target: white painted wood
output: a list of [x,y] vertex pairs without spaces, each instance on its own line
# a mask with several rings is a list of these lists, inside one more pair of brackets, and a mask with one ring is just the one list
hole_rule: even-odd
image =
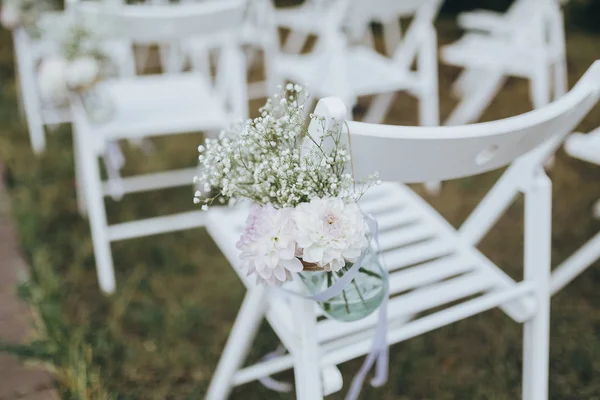
[[192,211],[165,216],[127,222],[112,225],[108,227],[108,239],[114,241],[146,236],[175,231],[190,229],[204,226],[205,222],[205,213],[201,211]]
[[[435,180],[453,179],[464,175],[481,173],[507,165],[511,161],[525,154],[555,135],[554,128],[568,123],[567,131],[573,130],[572,117],[567,111],[573,109],[584,112],[589,109],[587,105],[595,102],[597,94],[589,92],[595,86],[594,79],[600,69],[600,63],[596,63],[569,93],[542,110],[524,114],[502,120],[457,127],[432,127],[428,128],[412,127],[380,126],[351,121],[346,124],[352,136],[352,148],[362,150],[354,153],[354,172],[358,179],[365,177],[373,170],[379,171],[381,179],[386,180],[413,183]],[[389,163],[390,158],[397,161]]]
[[[554,269],[551,279],[551,290],[553,294],[558,292],[586,270],[600,258],[600,233],[598,233]],[[571,134],[565,142],[564,148],[567,154],[578,159],[600,165],[600,158],[597,153],[600,152],[600,127],[586,134],[576,133]],[[596,202],[592,210],[594,218],[598,218],[600,206],[600,202]]]
[[[373,214],[381,228],[382,255],[390,274],[390,298],[388,306],[388,343],[393,344],[496,307],[500,308],[516,321],[524,324],[524,400],[547,400],[550,284],[551,186],[542,164],[600,99],[600,61],[593,65],[571,92],[555,102],[523,115],[489,123],[457,127],[401,127],[346,121],[351,137],[355,173],[379,170],[384,180],[418,182],[473,175],[511,164],[504,176],[486,198],[463,229],[457,231],[423,199],[403,184],[388,182],[376,187],[361,200],[361,206]],[[268,320],[291,353],[238,370],[231,384],[241,384],[294,367],[297,386],[316,379],[315,370],[344,362],[370,352],[376,314],[349,324],[326,319],[315,322],[314,306],[304,305],[299,312],[291,298],[286,301],[281,292],[277,294],[267,300],[272,311]],[[475,246],[518,192],[525,194],[524,280],[516,283],[478,250]],[[211,211],[207,218],[207,229],[250,291],[256,285],[239,267],[238,251],[235,245],[247,214],[247,205]],[[346,118],[347,110],[339,97],[319,100],[315,113],[326,118],[325,129]],[[319,136],[320,123],[308,127],[314,136]],[[307,393],[304,386],[298,393],[299,398],[309,398]],[[307,365],[312,367],[313,378],[307,378]],[[494,145],[498,152],[482,152]],[[319,347],[306,348],[309,340]],[[322,393],[312,393],[319,399]]]
[[245,297],[237,317],[235,321],[225,349],[215,371],[214,378],[211,382],[206,397],[207,400],[222,400],[226,398],[231,388],[231,382],[237,369],[241,366],[252,343],[252,339],[259,326],[266,309],[266,296],[267,292],[266,288],[258,286],[252,290],[249,290]]
[[516,0],[505,14],[482,10],[477,10],[459,15],[458,24],[467,31],[462,38],[455,42],[442,48],[440,56],[444,63],[465,68],[452,92],[460,97],[460,102],[444,124],[460,125],[477,121],[500,90],[508,76],[517,76],[529,80],[531,88],[530,92],[534,108],[542,106],[564,94],[567,90],[566,69],[566,55],[563,17],[558,2],[551,0]]
[[162,43],[192,36],[213,35],[221,36],[239,26],[243,16],[245,0],[220,0],[216,2],[206,2],[171,5],[115,5],[111,6],[91,1],[83,1],[76,4],[75,11],[78,17],[94,21],[101,21],[105,28],[106,34],[121,39],[127,39],[137,43]]
[[[148,174],[121,178],[121,182],[124,193],[133,193],[159,189],[183,186],[191,183],[197,172],[197,168],[187,168],[185,169]],[[103,193],[107,195],[110,193],[107,181],[103,183]]]
[[539,166],[531,179],[531,185],[525,189],[525,239],[526,243],[524,257],[524,281],[535,284],[534,295],[536,306],[536,311],[529,320],[524,323],[523,342],[523,379],[522,396],[524,400],[544,400],[548,398],[549,355],[550,345],[550,316],[551,234],[551,210],[552,192],[550,180],[543,171],[543,167]]
[[[108,225],[103,202],[104,194],[112,194],[111,181],[102,183],[96,160],[104,154],[109,144],[124,139],[137,143],[148,137],[198,132],[211,133],[225,128],[234,120],[246,118],[248,113],[245,66],[235,42],[236,33],[242,21],[246,0],[224,0],[219,2],[173,5],[123,5],[119,0],[110,4],[78,2],[72,13],[85,21],[101,18],[108,38],[117,42],[154,43],[172,43],[189,35],[206,38],[221,52],[214,84],[210,76],[196,72],[180,72],[178,56],[174,57],[168,74],[142,76],[124,75],[100,83],[97,90],[104,90],[112,101],[115,111],[111,119],[102,123],[93,123],[88,117],[79,97],[73,96],[71,100],[71,112],[74,130],[78,132],[76,161],[88,164],[78,182],[86,188],[79,200],[81,209],[88,211],[93,238],[100,288],[108,294],[116,290],[110,242],[204,226],[205,215],[201,210]],[[122,194],[189,185],[191,197],[194,168],[128,177],[119,181]]]

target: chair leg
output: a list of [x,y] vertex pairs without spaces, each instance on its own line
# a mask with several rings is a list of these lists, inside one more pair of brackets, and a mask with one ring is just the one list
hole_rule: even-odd
[[91,231],[99,285],[102,291],[108,294],[114,293],[116,285],[113,263],[108,235],[108,225],[104,203],[104,199],[101,184],[101,176],[97,157],[90,143],[85,141],[84,132],[78,131],[74,126],[76,136],[77,150],[79,153],[78,157],[81,163],[82,182],[84,191],[84,198],[86,203]]
[[40,101],[35,76],[36,73],[33,50],[31,48],[29,40],[23,29],[19,28],[13,32],[13,39],[15,54],[15,61],[17,85],[20,93],[31,144],[34,153],[38,154],[44,151],[46,146],[46,142],[45,133]]
[[216,369],[209,386],[206,398],[208,400],[222,400],[226,399],[232,387],[232,382],[235,372],[239,369],[246,357],[260,323],[264,316],[266,310],[267,288],[258,284],[256,287],[249,290],[246,294]]
[[294,320],[297,337],[296,346],[291,350],[294,358],[294,368],[296,395],[296,400],[322,400],[323,396],[322,373],[319,360],[319,350],[316,335],[316,325],[315,306],[313,301],[295,298],[290,301],[292,301],[292,309],[295,316]]
[[534,109],[536,109],[546,105],[550,102],[550,78],[549,74],[550,66],[544,65],[536,69],[535,75],[531,77],[530,82],[531,99]]
[[75,187],[77,204],[78,210],[81,216],[87,217],[87,208],[85,196],[85,183],[83,178],[82,167],[82,162],[80,153],[78,145],[78,139],[77,135],[73,133],[72,137],[73,143],[74,173],[75,179]]
[[452,95],[457,98],[461,98],[467,94],[475,89],[480,81],[485,79],[486,76],[485,71],[469,69],[464,69],[458,77],[453,83],[451,89]]
[[550,180],[541,168],[534,173],[533,181],[525,191],[525,246],[524,263],[525,267],[524,280],[535,283],[534,297],[536,302],[535,312],[531,318],[524,323],[523,338],[523,381],[522,394],[523,400],[548,400],[550,317],[551,231],[551,200],[552,192]]
[[444,125],[461,125],[471,123],[479,120],[484,111],[489,105],[503,84],[506,78],[501,72],[491,72],[485,80],[481,81],[481,84],[471,92],[465,95],[446,121]]
[[553,69],[553,94],[555,101],[561,97],[568,91],[568,76],[567,71],[566,60],[564,58],[554,64]]

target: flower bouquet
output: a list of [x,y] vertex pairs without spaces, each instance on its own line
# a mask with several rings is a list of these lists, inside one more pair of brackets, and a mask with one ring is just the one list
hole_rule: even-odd
[[348,274],[353,277],[340,292],[320,303],[326,315],[337,320],[350,321],[360,319],[371,313],[380,305],[387,293],[387,276],[381,265],[374,241],[375,234],[357,204],[358,200],[371,185],[380,183],[375,173],[363,182],[355,182],[351,169],[351,158],[341,123],[328,128],[325,119],[311,114],[310,121],[320,127],[318,134],[311,133],[305,121],[304,103],[309,96],[301,86],[288,84],[284,89],[261,108],[259,117],[231,127],[220,134],[218,139],[207,139],[205,146],[199,146],[200,174],[194,179],[201,189],[195,192],[194,202],[206,209],[217,200],[223,202],[249,198],[253,203],[243,234],[237,245],[244,268],[262,284],[280,285],[297,275],[312,294],[322,293]]
[[53,1],[35,0],[3,0],[0,15],[0,22],[6,29],[13,30],[20,26],[24,28],[31,37],[40,38],[41,32],[38,24],[42,14],[47,11],[53,10]]
[[69,93],[74,92],[81,96],[85,109],[93,122],[102,122],[107,120],[115,113],[112,101],[106,93],[99,89],[98,83],[111,73],[111,65],[101,49],[98,36],[86,26],[73,22],[68,28],[65,35],[60,41],[59,54],[43,59],[38,72],[38,81],[42,98],[56,105],[67,105]]

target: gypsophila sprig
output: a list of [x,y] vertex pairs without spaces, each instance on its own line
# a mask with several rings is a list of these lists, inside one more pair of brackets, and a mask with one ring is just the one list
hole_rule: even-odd
[[[216,198],[234,199],[247,198],[261,205],[270,204],[277,209],[295,207],[314,198],[339,197],[345,200],[355,200],[365,189],[355,192],[356,186],[349,168],[351,162],[350,153],[342,143],[343,128],[340,124],[326,131],[324,118],[312,115],[310,119],[322,125],[322,134],[317,139],[309,133],[304,110],[308,94],[301,86],[288,84],[259,110],[260,117],[236,124],[221,133],[217,139],[207,139],[205,146],[199,146],[199,174],[194,181],[200,184],[200,189],[195,194],[194,203],[203,203],[203,209],[212,205]],[[367,183],[367,187],[378,178],[374,174]],[[304,140],[310,141],[313,146],[302,146]],[[213,196],[216,189],[220,194]]]

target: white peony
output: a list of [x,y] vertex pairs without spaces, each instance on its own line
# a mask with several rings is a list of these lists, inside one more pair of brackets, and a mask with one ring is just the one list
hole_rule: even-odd
[[346,262],[355,262],[367,247],[366,228],[364,218],[359,207],[356,203],[346,203],[340,198],[317,198],[308,203],[302,203],[297,206],[294,213],[297,245],[302,249],[302,257],[304,261],[317,264],[328,271],[337,271],[343,267]]
[[11,30],[16,28],[20,24],[21,20],[21,14],[19,9],[13,5],[3,5],[0,14],[0,21],[5,28]]
[[247,220],[244,232],[237,245],[241,252],[240,256],[244,267],[248,270],[248,274],[255,273],[259,282],[277,285],[282,283],[291,278],[290,272],[300,272],[304,268],[301,262],[296,256],[296,245],[294,235],[294,225],[292,217],[293,209],[275,209],[271,204],[264,206],[254,206]]
[[67,84],[72,88],[81,88],[92,84],[97,80],[100,71],[100,67],[96,59],[90,56],[82,56],[70,62],[68,65],[66,73]]
[[68,63],[64,58],[47,58],[42,61],[38,73],[38,83],[42,99],[57,104],[65,104],[68,100],[68,95],[69,91],[66,82],[66,72]]

